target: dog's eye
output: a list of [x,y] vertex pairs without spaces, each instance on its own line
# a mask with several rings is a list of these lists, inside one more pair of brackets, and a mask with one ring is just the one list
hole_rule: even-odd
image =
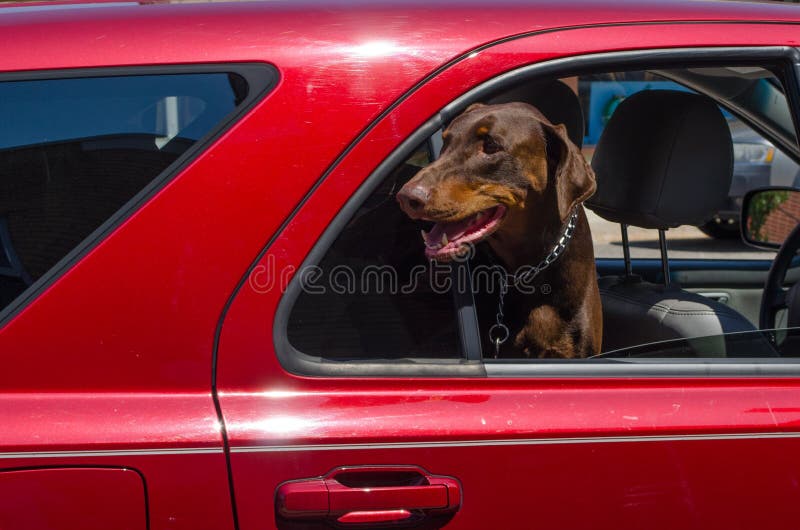
[[483,138],[483,145],[482,149],[485,154],[493,154],[503,150],[503,148],[493,137],[489,135],[485,135]]

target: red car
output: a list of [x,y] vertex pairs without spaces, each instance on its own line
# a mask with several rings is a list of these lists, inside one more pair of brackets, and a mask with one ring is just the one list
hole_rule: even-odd
[[[620,218],[632,230],[624,245],[601,219],[607,212],[588,201],[604,315],[603,354],[587,359],[494,358],[485,341],[496,307],[477,307],[473,290],[453,287],[461,264],[440,269],[442,285],[414,278],[433,279],[416,224],[401,212],[394,196],[401,185],[439,155],[443,128],[472,103],[525,100],[568,129],[576,145],[586,138],[585,113],[597,82],[670,80],[746,124],[796,162],[800,157],[796,129],[800,115],[800,9],[790,5],[736,2],[395,2],[177,2],[13,3],[0,6],[0,424],[0,529],[257,530],[267,528],[649,528],[791,529],[800,519],[800,349],[790,328],[799,320],[793,312],[794,247],[775,255],[724,247],[685,226],[668,232],[673,260],[658,259],[657,231],[639,238],[636,219]],[[684,147],[689,159],[668,182],[674,211],[714,194],[726,197],[731,182],[704,177],[731,164],[730,142],[683,128],[664,149]],[[684,111],[664,105],[634,128],[616,127],[642,144],[621,145],[611,137],[582,152],[622,169],[626,157],[664,141],[664,122]],[[600,195],[644,211],[655,190],[625,199],[594,160]]]

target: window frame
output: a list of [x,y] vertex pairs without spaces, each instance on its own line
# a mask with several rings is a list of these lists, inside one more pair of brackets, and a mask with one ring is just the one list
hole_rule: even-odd
[[83,79],[103,77],[131,77],[163,75],[218,74],[237,74],[247,82],[248,93],[239,105],[198,140],[77,245],[14,300],[0,311],[0,329],[4,326],[85,256],[195,160],[278,85],[280,74],[274,66],[267,63],[247,62],[243,63],[214,63],[78,68],[31,71],[0,72],[0,82],[57,80],[64,79]]
[[[413,359],[331,361],[296,350],[288,341],[287,327],[292,308],[301,291],[300,272],[292,278],[278,305],[273,324],[273,340],[279,362],[289,372],[304,376],[365,377],[521,377],[527,378],[556,377],[795,377],[800,375],[800,359],[778,358],[710,359],[600,359],[562,360],[476,359],[462,338],[462,359],[445,360]],[[800,50],[787,46],[671,48],[598,53],[550,60],[521,67],[492,78],[454,99],[407,138],[366,178],[358,189],[345,203],[314,245],[297,271],[319,263],[357,209],[395,167],[406,159],[418,145],[431,137],[471,104],[483,100],[495,92],[538,77],[556,78],[577,75],[583,71],[667,68],[671,66],[730,64],[757,64],[776,73],[784,84],[796,135],[800,139]],[[461,327],[466,319],[477,320],[474,306],[459,309]],[[747,124],[753,126],[746,116],[741,116]]]

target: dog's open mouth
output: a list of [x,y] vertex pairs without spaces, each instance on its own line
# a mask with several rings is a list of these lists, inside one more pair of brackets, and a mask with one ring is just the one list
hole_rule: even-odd
[[422,236],[426,246],[425,253],[427,258],[442,261],[447,261],[468,250],[468,244],[480,241],[492,234],[497,228],[506,211],[505,206],[499,205],[492,208],[485,210],[459,221],[445,222],[437,222],[429,232],[422,231]]

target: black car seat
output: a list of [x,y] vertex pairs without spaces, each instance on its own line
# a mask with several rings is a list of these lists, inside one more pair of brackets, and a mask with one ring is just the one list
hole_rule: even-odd
[[[706,221],[725,203],[732,178],[732,143],[726,120],[713,101],[701,95],[669,90],[655,90],[636,93],[623,101],[610,119],[598,142],[592,163],[598,182],[598,191],[586,205],[604,219],[622,224],[624,249],[626,258],[626,274],[619,277],[604,277],[599,280],[604,322],[603,352],[646,343],[674,339],[720,335],[726,333],[755,330],[755,326],[742,315],[728,306],[697,294],[689,292],[670,282],[665,231],[680,225],[699,225]],[[660,230],[664,284],[650,283],[632,273],[627,242],[627,225]],[[717,341],[699,341],[706,351],[696,353],[701,356],[726,356],[724,339]]]
[[569,137],[574,144],[581,148],[584,135],[585,120],[579,98],[571,88],[561,81],[556,80],[540,83],[518,85],[490,99],[488,103],[495,104],[519,101],[531,104],[539,109],[552,124],[564,124],[567,129]]

